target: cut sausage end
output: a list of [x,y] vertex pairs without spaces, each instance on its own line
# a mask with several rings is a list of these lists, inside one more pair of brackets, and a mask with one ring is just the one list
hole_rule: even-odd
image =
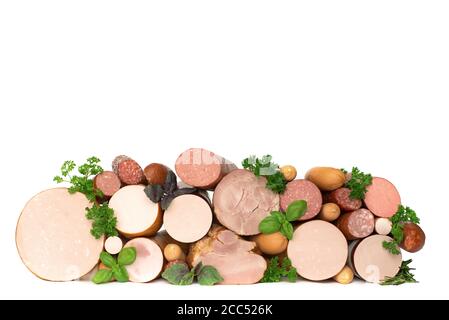
[[124,187],[114,194],[109,203],[109,207],[113,209],[117,218],[117,229],[120,233],[129,238],[144,236],[151,236],[157,233],[157,231],[162,227],[162,211],[160,205],[151,201],[144,192],[144,186],[140,185],[133,185]]
[[208,203],[202,198],[198,196],[188,194],[190,195],[182,195],[175,198],[167,209],[164,214],[164,226],[169,235],[176,240],[183,243],[192,243],[199,240],[207,234],[212,225],[213,215],[212,211]]
[[367,208],[375,215],[379,217],[383,217],[387,218],[391,217],[396,213],[401,202],[400,194],[394,185],[390,182],[384,178],[374,177],[371,185],[367,189],[364,201]]
[[286,211],[288,206],[293,202],[297,200],[305,200],[307,203],[307,210],[305,214],[298,220],[308,220],[314,218],[320,212],[322,204],[322,196],[320,191],[318,187],[313,183],[307,180],[299,179],[292,181],[288,183],[285,191],[280,197],[280,204],[281,210]]
[[134,263],[126,267],[129,275],[129,279],[131,282],[144,283],[154,280],[159,276],[162,270],[164,262],[163,254],[161,248],[152,240],[145,238],[136,238],[129,241],[124,248],[133,247],[136,249],[136,259]]
[[107,238],[105,242],[105,251],[113,255],[120,253],[123,247],[123,242],[120,238],[116,236],[112,236],[112,237]]

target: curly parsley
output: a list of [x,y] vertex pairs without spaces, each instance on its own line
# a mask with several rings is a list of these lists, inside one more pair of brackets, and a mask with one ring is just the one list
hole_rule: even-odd
[[282,173],[280,172],[278,164],[271,162],[273,156],[269,155],[266,155],[261,158],[257,158],[257,157],[253,155],[241,161],[243,168],[248,170],[252,172],[257,176],[265,176],[267,180],[266,187],[276,193],[281,194],[285,191],[287,182],[284,177]]

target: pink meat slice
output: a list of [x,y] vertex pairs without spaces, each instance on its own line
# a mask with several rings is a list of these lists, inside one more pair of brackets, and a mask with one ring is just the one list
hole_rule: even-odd
[[228,174],[216,187],[213,198],[213,204],[216,216],[221,224],[231,230],[240,235],[254,235],[260,233],[258,227],[261,221],[273,211],[279,209],[279,196],[270,190],[266,188],[266,179],[263,177],[256,177],[252,172],[241,169],[237,169]]
[[375,215],[379,217],[383,217],[388,218],[392,216],[397,212],[398,208],[401,203],[401,198],[399,193],[395,186],[390,182],[384,178],[374,177],[371,185],[367,189],[364,200],[365,204],[370,211]]
[[251,252],[255,247],[255,243],[240,239],[236,234],[228,230],[224,230],[219,233],[217,239],[212,240],[211,250],[200,255],[199,260],[205,265],[209,265],[215,267],[224,280],[221,284],[250,284],[257,283],[263,276],[267,266],[265,259],[259,255]]
[[293,202],[297,200],[306,200],[308,209],[303,217],[300,218],[300,220],[307,220],[311,219],[317,215],[320,211],[322,204],[322,196],[320,191],[318,187],[313,183],[307,180],[299,179],[292,181],[288,183],[285,191],[280,197],[280,204],[281,210],[286,211],[287,207]]

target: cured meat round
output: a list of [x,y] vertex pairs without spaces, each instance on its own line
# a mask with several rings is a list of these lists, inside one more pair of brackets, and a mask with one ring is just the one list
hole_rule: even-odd
[[337,223],[337,226],[343,233],[348,240],[353,240],[361,238],[365,238],[373,233],[375,224],[375,220],[373,214],[369,210],[365,209],[359,209],[350,213],[346,213],[340,217]]
[[145,179],[144,173],[141,167],[136,161],[131,159],[121,161],[118,165],[117,174],[123,184],[128,185],[137,185],[143,183]]
[[400,195],[395,186],[390,182],[384,178],[374,177],[371,185],[367,189],[364,201],[366,206],[371,212],[377,216],[382,217],[388,218],[392,216],[397,212],[398,208],[401,203]]
[[280,204],[281,210],[286,211],[288,206],[291,203],[297,200],[305,200],[307,203],[307,210],[305,214],[298,220],[307,220],[311,219],[316,216],[320,212],[322,204],[322,196],[320,191],[316,185],[308,180],[298,179],[299,180],[294,180],[288,183],[285,191],[280,197]]
[[309,280],[318,281],[325,280],[331,278],[339,273],[345,265],[348,254],[348,247],[346,239],[339,229],[329,222],[318,220],[314,220],[301,225],[294,231],[293,239],[288,243],[287,254],[299,275]]
[[279,210],[279,195],[266,188],[266,179],[263,177],[256,177],[252,172],[242,169],[238,169],[233,171],[223,178],[216,188],[213,197],[213,205],[216,216],[221,224],[239,235],[255,235],[259,233],[259,225],[262,220],[269,215],[271,211]]
[[177,174],[183,182],[191,186],[204,189],[210,189],[215,187],[226,174],[237,168],[233,163],[210,151],[199,148],[191,148],[181,154],[176,161],[175,168]]
[[328,202],[334,203],[338,205],[342,211],[348,212],[349,211],[354,211],[360,209],[362,206],[362,201],[358,199],[353,199],[350,197],[351,191],[349,188],[340,188],[330,193],[328,197]]
[[118,176],[112,171],[103,171],[103,172],[97,175],[94,179],[94,188],[95,188],[102,192],[103,195],[105,199],[109,199],[111,197],[119,190],[121,186],[121,182]]
[[90,234],[91,222],[85,216],[87,207],[93,206],[83,194],[79,193],[70,194],[66,188],[57,188],[43,191],[32,198],[26,205],[19,219],[16,231],[16,243],[19,254],[26,267],[39,278],[52,281],[69,281],[78,279],[91,271],[99,261],[99,256],[103,249],[104,237],[97,240]]

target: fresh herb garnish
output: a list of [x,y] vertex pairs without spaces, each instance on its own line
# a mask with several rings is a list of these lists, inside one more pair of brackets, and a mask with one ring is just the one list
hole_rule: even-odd
[[397,212],[389,219],[392,223],[392,227],[391,234],[394,240],[390,241],[383,241],[383,247],[392,253],[396,255],[400,254],[399,245],[404,239],[404,232],[403,234],[404,223],[409,222],[416,223],[414,224],[419,224],[420,220],[417,216],[416,212],[409,207],[404,207],[403,205],[399,205]]
[[293,267],[289,258],[283,258],[281,265],[279,262],[279,258],[276,256],[269,260],[268,266],[261,281],[261,282],[265,283],[276,282],[280,282],[284,276],[290,282],[297,282],[297,270]]
[[191,285],[196,277],[200,285],[210,286],[223,281],[224,280],[220,275],[215,267],[211,266],[204,266],[201,262],[195,267],[190,270],[185,263],[181,262],[179,263],[175,263],[163,272],[162,277],[170,283],[174,285]]
[[96,157],[89,157],[86,163],[78,167],[78,171],[80,176],[71,174],[76,167],[75,162],[71,160],[65,161],[61,167],[61,175],[53,177],[53,181],[60,183],[66,182],[72,184],[68,189],[70,193],[80,192],[86,195],[87,199],[93,202],[98,198],[101,198],[103,195],[101,191],[94,188],[93,177],[102,172],[103,172],[103,168],[99,164],[101,160]]
[[125,282],[129,281],[129,276],[125,266],[133,264],[135,262],[137,253],[135,247],[129,247],[127,248],[123,248],[120,252],[117,259],[113,257],[113,256],[106,252],[102,252],[100,255],[100,260],[107,268],[98,271],[95,275],[92,280],[95,284],[100,284],[110,282],[113,278],[119,282]]
[[285,191],[287,182],[282,173],[280,172],[278,164],[271,162],[273,156],[269,155],[265,155],[260,159],[253,155],[241,161],[243,168],[248,170],[252,172],[257,176],[265,176],[267,180],[266,187],[276,193],[282,194]]
[[269,216],[268,216],[261,221],[259,225],[259,231],[265,234],[271,234],[280,231],[287,239],[291,240],[293,236],[293,226],[291,222],[297,221],[300,218],[306,213],[307,209],[307,202],[303,200],[298,200],[291,203],[288,207],[285,214],[279,211],[272,211]]
[[384,285],[400,285],[406,283],[417,283],[418,281],[414,278],[414,274],[411,273],[412,270],[416,270],[414,268],[410,268],[409,265],[412,261],[411,258],[410,260],[404,261],[402,263],[400,269],[398,273],[395,277],[388,277],[379,284]]
[[92,220],[91,234],[97,239],[104,235],[108,237],[113,236],[117,236],[118,234],[117,229],[116,231],[117,218],[115,217],[113,209],[108,206],[106,202],[100,205],[95,204],[90,208],[86,208],[86,217],[88,220]]
[[[365,198],[365,194],[367,191],[367,187],[372,184],[372,174],[366,174],[360,171],[357,167],[353,167],[351,172],[351,176],[350,180],[346,183],[346,187],[351,190],[350,197],[353,199],[359,199],[361,200]],[[346,173],[346,171],[342,171]]]

